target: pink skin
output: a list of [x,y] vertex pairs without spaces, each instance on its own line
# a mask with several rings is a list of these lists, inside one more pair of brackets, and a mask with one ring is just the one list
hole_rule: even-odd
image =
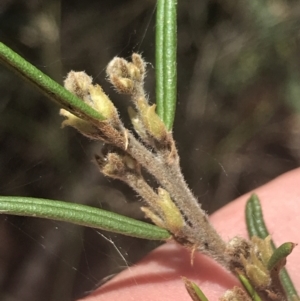
[[[91,295],[83,300],[88,301],[141,301],[191,301],[184,287],[181,276],[185,276],[199,285],[210,301],[216,301],[227,290],[238,284],[234,277],[229,274],[221,267],[205,256],[200,254],[195,254],[193,265],[191,265],[191,255],[189,251],[175,243],[169,242],[153,251],[139,263],[123,272]],[[300,242],[299,218],[300,214],[300,168],[280,176],[267,184],[255,190],[261,200],[265,219],[269,231],[277,245],[287,241]],[[210,219],[215,227],[226,241],[235,236],[247,237],[244,215],[245,203],[250,194],[246,194],[213,214]],[[298,268],[300,264],[300,248],[296,247],[288,259],[287,267],[296,287],[300,288],[300,274]]]

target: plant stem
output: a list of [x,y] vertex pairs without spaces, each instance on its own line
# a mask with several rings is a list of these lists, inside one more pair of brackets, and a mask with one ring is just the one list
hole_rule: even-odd
[[229,264],[224,252],[226,247],[226,244],[210,223],[204,210],[201,209],[201,206],[188,187],[181,172],[178,158],[174,160],[171,165],[167,163],[158,156],[155,155],[145,147],[137,141],[133,135],[129,133],[128,136],[128,147],[126,151],[144,167],[148,172],[154,176],[164,189],[165,189],[169,192],[173,201],[175,202],[182,213],[184,218],[189,226],[186,231],[186,237],[188,237],[191,245],[201,252],[208,255],[216,260],[224,266],[224,267],[229,268]]

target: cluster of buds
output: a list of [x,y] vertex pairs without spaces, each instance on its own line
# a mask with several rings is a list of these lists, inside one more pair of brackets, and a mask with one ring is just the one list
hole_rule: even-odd
[[[253,235],[250,241],[246,241],[245,239],[236,237],[231,240],[227,245],[226,252],[231,263],[230,269],[235,273],[248,291],[249,293],[256,294],[258,293],[265,298],[269,300],[280,301],[286,300],[283,288],[280,279],[280,274],[286,263],[286,258],[292,251],[296,244],[290,242],[284,243],[278,248],[274,250],[270,235],[263,239]],[[248,299],[243,296],[240,289],[235,288],[226,293],[222,300],[224,301],[231,300],[242,301]],[[261,300],[259,297],[257,300]]]
[[170,132],[168,132],[163,122],[156,113],[156,105],[150,105],[148,102],[147,96],[144,89],[144,81],[146,69],[146,65],[141,56],[135,53],[132,56],[132,62],[129,62],[122,58],[116,57],[108,64],[107,71],[108,79],[119,93],[130,95],[133,106],[128,108],[128,111],[134,130],[147,146],[148,145],[162,153],[170,159],[178,158],[175,146],[174,141]]
[[[147,169],[148,161],[154,159],[156,155],[160,157],[177,158],[177,154],[172,136],[155,111],[155,105],[149,105],[144,89],[145,63],[139,54],[132,54],[132,62],[116,57],[109,64],[107,68],[108,79],[119,93],[130,95],[133,106],[128,108],[133,127],[143,143],[138,142],[130,131],[124,128],[115,106],[99,85],[93,84],[92,78],[84,72],[70,72],[64,82],[65,88],[81,99],[104,117],[102,121],[95,123],[82,119],[62,108],[60,112],[66,119],[61,126],[72,126],[80,132],[91,139],[102,140],[105,144],[100,155],[95,155],[95,161],[103,174],[109,177],[124,181],[143,197],[148,206],[141,207],[146,216],[159,226],[167,229],[175,235],[179,235],[185,223],[181,213],[166,190],[161,187],[156,190],[148,185],[141,172],[141,165]],[[152,152],[143,145],[151,146]],[[150,156],[147,162],[147,155]]]
[[253,236],[251,240],[252,244],[252,248],[251,248],[248,256],[246,257],[241,253],[241,261],[245,270],[246,275],[253,285],[261,290],[265,290],[269,287],[271,283],[270,272],[268,268],[268,263],[273,253],[273,250],[271,244],[271,238],[269,235],[266,239],[261,239],[255,236]]
[[[189,189],[182,175],[179,164],[179,158],[171,132],[167,130],[163,122],[156,113],[154,105],[149,104],[144,88],[144,83],[146,64],[139,54],[133,54],[131,63],[117,56],[110,62],[107,68],[108,79],[119,93],[129,95],[132,105],[128,110],[136,135],[125,128],[120,119],[117,111],[112,102],[99,85],[93,85],[91,77],[82,72],[70,72],[65,81],[65,88],[80,98],[103,116],[103,120],[95,122],[87,119],[82,119],[62,109],[60,113],[68,119],[63,122],[63,126],[68,125],[74,127],[83,134],[93,139],[102,140],[105,144],[100,155],[95,155],[95,160],[101,172],[106,176],[124,181],[129,185],[145,200],[146,204],[142,209],[146,216],[152,220],[155,224],[168,230],[175,240],[195,251],[198,250],[211,256],[224,265],[228,265],[224,256],[225,243],[211,226],[205,213],[198,202]],[[157,180],[158,188],[151,187],[143,177],[142,168]]]
[[100,113],[104,120],[100,121],[96,124],[87,120],[82,119],[64,109],[60,109],[60,114],[67,119],[63,121],[62,126],[71,126],[77,129],[79,132],[88,137],[95,140],[102,140],[106,143],[112,143],[121,148],[127,148],[127,137],[126,132],[115,107],[112,102],[99,85],[92,85],[92,77],[88,76],[85,72],[78,72],[70,71],[64,83],[66,89],[81,99],[95,110]]
[[[108,79],[119,93],[129,95],[132,105],[128,110],[136,136],[129,130],[125,128],[113,103],[98,84],[92,84],[92,78],[83,72],[70,72],[65,81],[65,88],[80,98],[88,105],[103,116],[102,120],[83,119],[63,109],[59,112],[67,118],[62,125],[72,126],[86,136],[92,139],[101,140],[105,143],[100,154],[95,156],[95,161],[102,173],[106,176],[124,181],[136,191],[147,204],[140,209],[157,225],[168,230],[176,241],[188,247],[193,251],[199,251],[210,256],[237,275],[244,282],[250,281],[258,291],[266,293],[273,300],[282,300],[280,294],[281,290],[276,290],[279,282],[278,278],[279,272],[285,263],[285,258],[292,249],[293,245],[285,245],[281,253],[273,252],[269,237],[263,240],[254,237],[250,242],[240,238],[235,238],[226,244],[211,225],[206,214],[187,186],[182,175],[179,164],[179,159],[172,135],[167,129],[155,110],[155,105],[150,105],[144,90],[145,63],[140,55],[133,53],[131,62],[117,57],[110,62],[107,68]],[[245,292],[239,288],[235,288],[225,294],[222,300],[248,300]],[[158,189],[151,187],[144,178],[142,169],[150,174],[157,180]]]

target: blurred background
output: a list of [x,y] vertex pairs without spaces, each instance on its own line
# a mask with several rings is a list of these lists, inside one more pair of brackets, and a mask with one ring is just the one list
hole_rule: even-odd
[[[292,0],[183,0],[179,0],[178,9],[178,103],[174,128],[174,134],[181,158],[181,165],[188,184],[210,214],[247,191],[254,189],[281,174],[299,166],[300,154],[300,71],[299,59],[300,45],[300,2]],[[129,58],[133,51],[141,53],[149,64],[146,85],[151,101],[155,102],[154,56],[155,48],[155,0],[84,0],[0,0],[0,40],[6,44],[51,77],[61,83],[69,70],[86,71],[99,83],[115,102],[127,124],[126,110],[129,100],[116,94],[105,79],[105,66],[116,55]],[[90,141],[70,128],[60,129],[62,118],[58,114],[58,107],[5,67],[0,66],[0,195],[30,196],[62,200],[91,205],[143,220],[143,215],[139,209],[141,201],[125,184],[102,177],[92,162],[93,155],[101,150],[101,144]],[[0,216],[0,299],[4,301],[48,301],[74,300],[89,293],[127,266],[133,264],[158,244],[62,223],[31,218],[8,216]]]

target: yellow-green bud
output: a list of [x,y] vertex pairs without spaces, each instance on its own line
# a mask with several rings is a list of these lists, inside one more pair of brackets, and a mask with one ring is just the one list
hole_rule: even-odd
[[158,205],[162,211],[164,215],[164,222],[166,225],[167,229],[171,232],[175,234],[179,232],[180,232],[184,225],[184,221],[179,209],[177,207],[172,200],[168,192],[162,188],[158,188],[158,194],[159,198],[158,201]]
[[81,133],[86,136],[92,139],[99,139],[99,133],[96,127],[94,126],[90,123],[76,116],[64,109],[61,109],[59,114],[67,118],[62,122],[62,127],[69,126],[70,126],[76,129]]
[[114,105],[107,95],[106,95],[100,85],[90,85],[89,90],[90,95],[93,108],[96,110],[109,121],[114,120],[118,120],[118,114],[116,109]]

